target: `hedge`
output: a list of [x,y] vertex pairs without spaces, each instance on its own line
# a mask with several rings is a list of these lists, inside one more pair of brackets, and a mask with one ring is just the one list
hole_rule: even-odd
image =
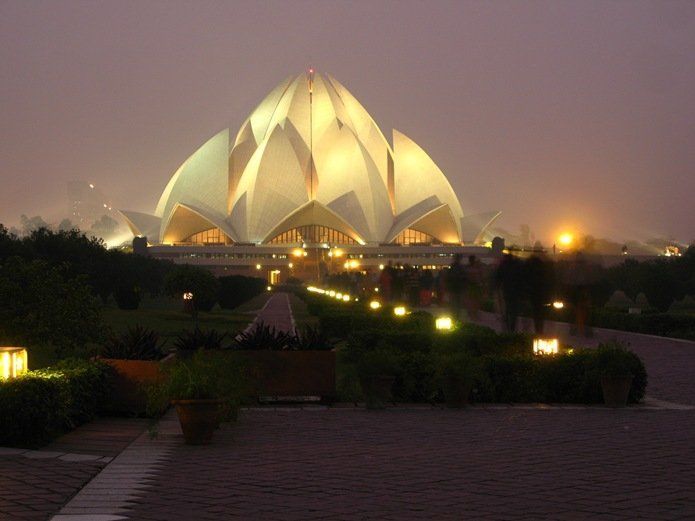
[[95,417],[109,391],[112,372],[110,367],[102,363],[77,360],[66,360],[54,367],[31,372],[21,377],[0,382],[0,445],[35,448],[45,444],[55,437],[84,423]]

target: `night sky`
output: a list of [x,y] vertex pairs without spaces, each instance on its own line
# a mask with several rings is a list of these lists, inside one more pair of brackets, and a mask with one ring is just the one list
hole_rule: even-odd
[[683,241],[695,240],[695,2],[642,1],[455,2],[299,2],[8,1],[0,0],[0,222],[15,225],[21,212],[55,220],[67,212],[66,182],[78,178],[98,185],[116,207],[151,212],[168,179],[182,161],[213,134],[229,125],[233,135],[256,104],[282,79],[312,67],[332,74],[360,100],[390,140],[391,128],[397,128],[420,144],[440,166],[458,193],[465,213],[502,209],[501,225],[515,233],[524,222],[547,244],[564,227],[616,240],[668,236]]

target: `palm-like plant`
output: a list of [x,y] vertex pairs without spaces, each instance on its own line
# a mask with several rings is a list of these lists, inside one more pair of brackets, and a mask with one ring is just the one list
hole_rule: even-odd
[[258,322],[248,330],[239,334],[235,339],[233,348],[240,350],[286,350],[292,341],[292,336],[284,331],[279,331],[273,326],[267,325],[262,322]]
[[198,349],[211,350],[225,349],[223,343],[227,336],[227,333],[221,333],[214,329],[205,331],[197,327],[192,331],[186,330],[180,334],[174,343],[174,346],[179,354],[183,355],[192,353]]
[[119,335],[112,336],[101,348],[101,355],[105,358],[135,360],[158,360],[162,358],[164,354],[162,348],[164,343],[159,341],[159,335],[153,330],[141,325],[137,325],[129,329]]

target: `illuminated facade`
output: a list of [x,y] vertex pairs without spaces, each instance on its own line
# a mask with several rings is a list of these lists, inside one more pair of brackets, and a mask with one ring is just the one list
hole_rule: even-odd
[[448,180],[427,153],[408,137],[394,129],[392,147],[367,111],[336,79],[310,71],[287,79],[273,89],[251,114],[231,142],[228,128],[213,136],[181,165],[164,189],[153,215],[122,210],[133,234],[147,237],[152,255],[190,260],[201,255],[214,255],[220,247],[228,259],[248,250],[249,255],[271,248],[276,256],[298,246],[310,249],[355,248],[363,255],[400,246],[411,246],[454,249],[480,244],[487,228],[500,212],[466,216]]

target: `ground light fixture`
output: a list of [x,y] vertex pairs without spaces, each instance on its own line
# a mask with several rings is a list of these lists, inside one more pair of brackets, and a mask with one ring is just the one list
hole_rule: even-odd
[[558,354],[559,350],[559,342],[557,338],[535,338],[533,341],[533,351],[535,355],[551,355]]
[[560,301],[555,301],[552,303],[552,307],[555,309],[563,309],[564,307],[564,302]]
[[6,379],[18,377],[26,373],[28,369],[28,359],[26,349],[21,347],[0,347],[0,379]]
[[437,330],[447,331],[453,329],[453,322],[451,317],[446,316],[442,316],[435,319],[435,326]]
[[272,286],[269,285],[266,287],[267,291],[272,291]]
[[191,292],[184,292],[183,295],[183,300],[188,301],[193,300],[193,293]]
[[344,296],[343,294],[342,300],[346,302],[349,302],[350,300],[350,295],[346,294]]
[[394,315],[399,316],[405,316],[406,314],[406,308],[403,306],[396,306],[394,309]]
[[375,310],[377,310],[381,308],[381,304],[380,302],[376,300],[372,300],[369,304],[370,309]]

